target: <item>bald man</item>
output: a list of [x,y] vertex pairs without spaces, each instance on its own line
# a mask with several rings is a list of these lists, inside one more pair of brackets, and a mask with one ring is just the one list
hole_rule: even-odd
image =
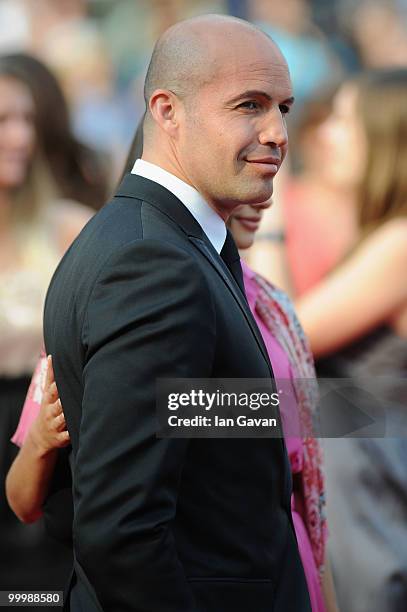
[[268,355],[245,298],[238,253],[225,224],[234,206],[264,201],[272,195],[273,181],[287,151],[286,115],[293,101],[288,68],[278,48],[266,35],[248,23],[228,17],[205,16],[174,25],[157,42],[145,81],[146,115],[144,127],[144,151],[122,183],[114,200],[94,217],[65,256],[50,285],[45,310],[46,351],[53,354],[56,379],[72,442],[71,460],[74,502],[74,571],[67,598],[67,610],[81,612],[308,612],[310,604],[290,514],[291,478],[283,439],[161,439],[156,436],[156,381],[161,378],[274,378]]

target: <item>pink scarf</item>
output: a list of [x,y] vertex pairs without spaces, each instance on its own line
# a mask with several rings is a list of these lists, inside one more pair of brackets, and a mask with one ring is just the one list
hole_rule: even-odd
[[302,479],[305,519],[305,524],[308,532],[315,561],[321,580],[324,569],[325,546],[327,536],[326,507],[324,480],[322,469],[322,450],[317,438],[311,435],[313,428],[313,417],[318,401],[318,388],[312,355],[306,337],[295,313],[292,303],[285,293],[270,284],[260,275],[254,274],[253,278],[258,287],[255,309],[258,315],[273,336],[284,349],[289,359],[294,374],[292,381],[299,409],[299,413],[303,434],[303,464]]

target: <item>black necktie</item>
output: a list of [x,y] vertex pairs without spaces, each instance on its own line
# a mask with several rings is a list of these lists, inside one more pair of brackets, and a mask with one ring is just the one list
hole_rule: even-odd
[[243,280],[243,274],[238,251],[232,235],[228,229],[227,232],[227,236],[223,247],[220,253],[221,257],[230,271],[243,295],[247,313],[251,322],[252,331],[257,338],[265,358],[269,366],[271,373],[273,377],[272,368],[268,356],[267,349],[264,343],[260,330],[259,330],[248,303]]
[[240,257],[235,243],[232,235],[228,229],[227,231],[227,236],[223,247],[220,253],[221,257],[226,264],[233,276],[244,296],[246,297],[244,286],[242,268],[241,269]]

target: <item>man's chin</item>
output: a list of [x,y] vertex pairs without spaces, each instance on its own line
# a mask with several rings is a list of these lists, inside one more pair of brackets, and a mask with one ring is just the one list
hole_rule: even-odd
[[271,181],[267,186],[263,185],[262,188],[259,188],[252,192],[250,202],[246,202],[249,204],[258,204],[266,201],[270,199],[273,193],[273,184]]

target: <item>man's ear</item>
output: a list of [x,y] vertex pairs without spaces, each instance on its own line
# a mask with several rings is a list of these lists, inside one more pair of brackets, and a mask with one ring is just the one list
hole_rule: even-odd
[[149,101],[149,109],[155,123],[165,132],[170,136],[175,136],[179,126],[179,118],[180,104],[178,98],[172,91],[163,89],[156,89],[153,93]]

